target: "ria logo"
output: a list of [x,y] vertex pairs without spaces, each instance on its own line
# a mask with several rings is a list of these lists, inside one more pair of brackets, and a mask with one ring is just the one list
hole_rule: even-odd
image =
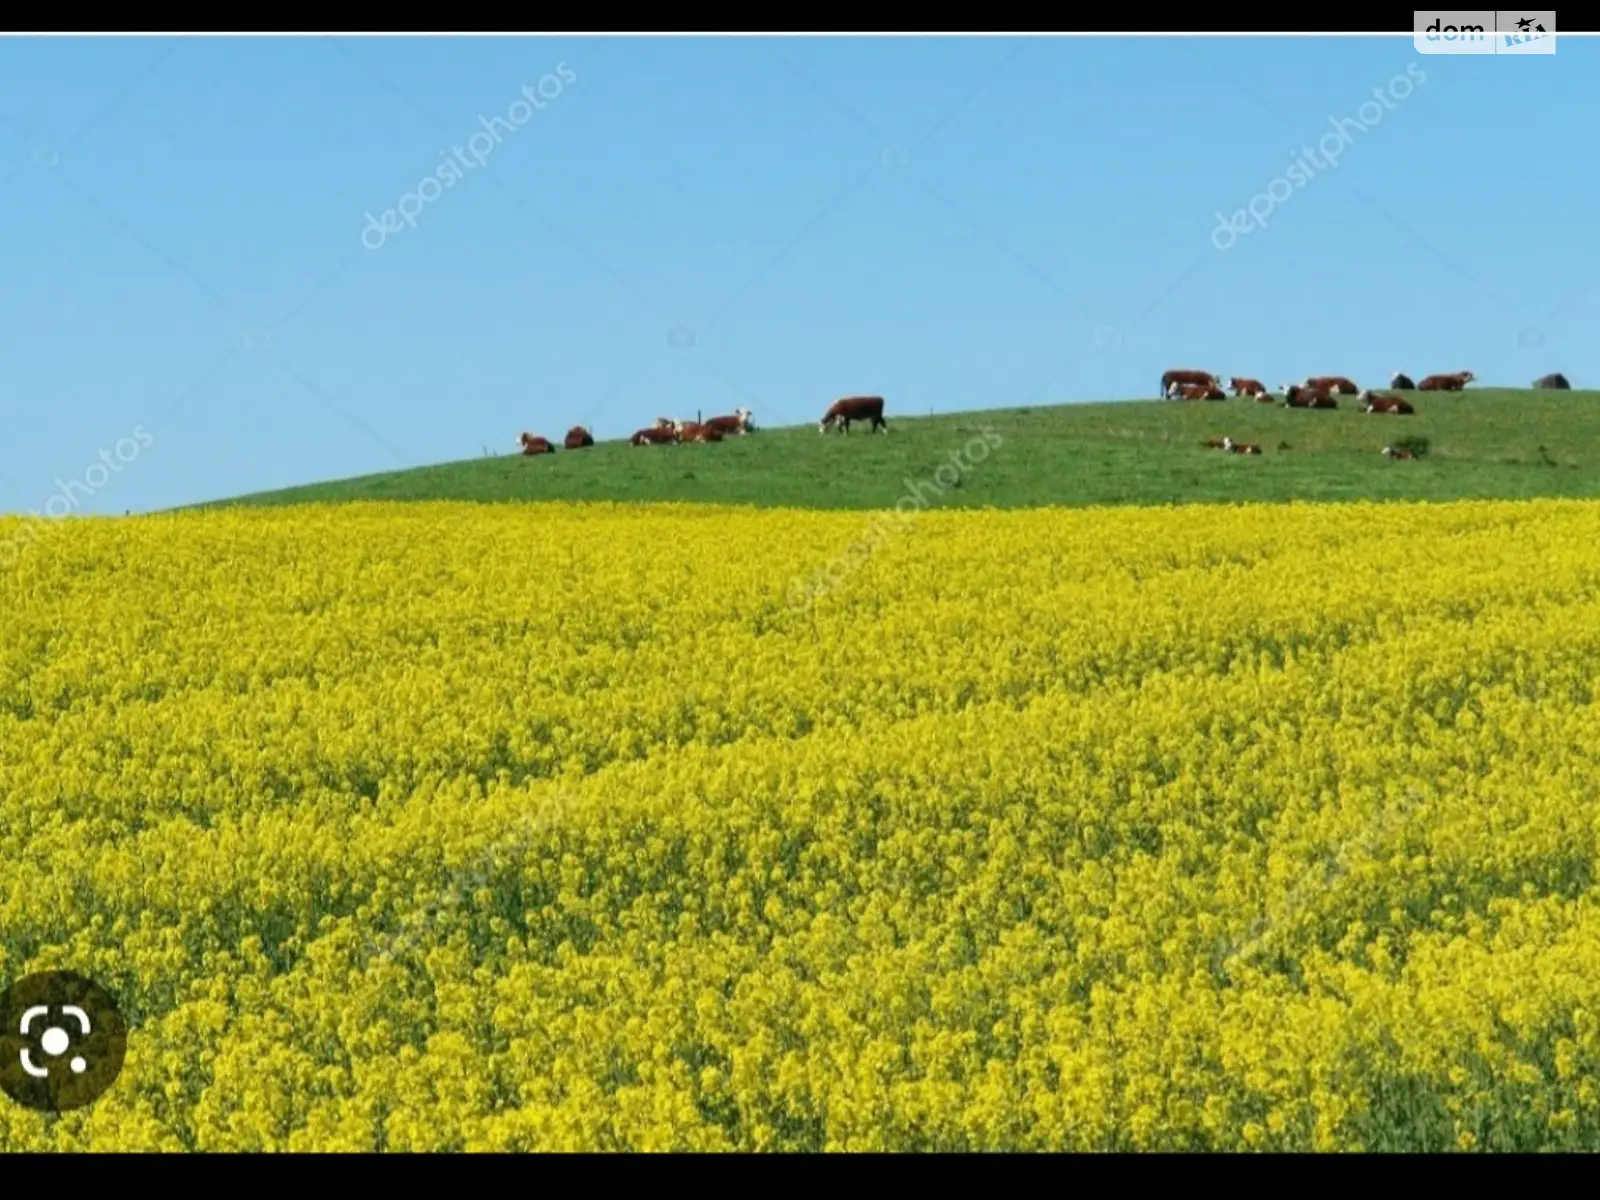
[[1508,47],[1530,43],[1549,36],[1543,23],[1532,17],[1516,19],[1516,32],[1504,34],[1504,44]]

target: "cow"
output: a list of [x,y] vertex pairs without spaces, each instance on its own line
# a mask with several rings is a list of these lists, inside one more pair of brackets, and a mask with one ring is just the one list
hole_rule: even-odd
[[1200,443],[1203,448],[1217,450],[1222,450],[1226,448],[1225,443],[1227,439],[1223,438],[1212,438]]
[[1533,382],[1533,388],[1543,390],[1570,390],[1571,386],[1569,382],[1563,374],[1558,372],[1543,376]]
[[1384,457],[1392,460],[1407,461],[1417,461],[1417,455],[1409,449],[1385,446],[1381,452]]
[[826,433],[830,427],[838,427],[846,434],[851,423],[857,421],[870,421],[873,431],[888,434],[888,426],[883,417],[884,401],[881,397],[851,397],[838,400],[829,408],[819,423],[819,432]]
[[1326,392],[1299,385],[1286,385],[1284,389],[1285,395],[1284,406],[1291,408],[1316,409],[1323,410],[1336,409],[1338,405],[1337,400]]
[[715,416],[702,423],[715,429],[723,435],[743,435],[753,431],[752,416],[751,409],[739,408],[730,416]]
[[1398,396],[1375,392],[1369,389],[1362,394],[1363,412],[1370,414],[1414,415],[1414,406],[1404,399]]
[[552,454],[556,452],[555,446],[543,437],[524,432],[520,436],[519,442],[523,456],[547,454]]
[[1262,451],[1260,445],[1249,443],[1236,443],[1229,437],[1224,437],[1222,448],[1229,453],[1251,455],[1260,455]]
[[1161,378],[1161,389],[1160,394],[1164,397],[1171,398],[1173,385],[1201,385],[1212,386],[1218,382],[1217,377],[1207,372],[1182,369],[1173,369],[1164,372]]
[[688,422],[678,424],[674,431],[680,441],[687,443],[709,443],[722,442],[724,435],[721,430],[709,422],[703,423]]
[[564,447],[568,450],[574,450],[594,446],[594,440],[588,430],[581,426],[573,426],[567,433],[564,440]]
[[1359,390],[1355,383],[1345,377],[1328,376],[1324,377],[1308,377],[1305,381],[1303,386],[1312,390],[1330,394],[1357,395]]
[[1397,372],[1392,375],[1390,382],[1390,388],[1394,390],[1416,390],[1416,384],[1410,377],[1401,372]]
[[674,429],[681,423],[671,418],[659,417],[655,420],[653,428],[660,429]]
[[1469,370],[1456,373],[1431,375],[1421,380],[1416,387],[1420,391],[1443,391],[1456,392],[1463,391],[1466,385],[1474,380],[1475,376]]
[[678,443],[679,439],[677,432],[671,428],[664,428],[658,425],[637,431],[630,439],[630,444],[634,446],[662,445]]
[[1236,377],[1232,377],[1228,383],[1236,396],[1255,396],[1259,397],[1266,394],[1266,388],[1258,380]]

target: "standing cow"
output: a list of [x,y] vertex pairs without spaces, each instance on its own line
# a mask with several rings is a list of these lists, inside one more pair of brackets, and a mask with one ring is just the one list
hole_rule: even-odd
[[819,423],[819,432],[826,433],[830,427],[837,427],[847,434],[851,423],[857,421],[870,421],[874,432],[888,433],[888,426],[883,416],[884,400],[880,397],[851,397],[838,400],[829,408]]

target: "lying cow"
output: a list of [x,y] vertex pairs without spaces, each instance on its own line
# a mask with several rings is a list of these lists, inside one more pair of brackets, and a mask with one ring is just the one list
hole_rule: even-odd
[[587,429],[581,426],[573,426],[567,433],[564,440],[565,449],[572,450],[594,446],[593,438]]
[[1267,394],[1267,390],[1262,383],[1253,379],[1233,377],[1228,382],[1236,397],[1243,396],[1253,396],[1260,397]]
[[1399,396],[1375,392],[1369,389],[1361,396],[1364,405],[1363,412],[1370,414],[1414,415],[1415,409],[1409,402]]
[[724,436],[743,435],[753,431],[752,412],[746,408],[737,408],[732,416],[715,416],[702,423],[716,430]]
[[1330,394],[1357,395],[1359,390],[1355,383],[1344,377],[1328,376],[1326,377],[1310,377],[1305,381],[1304,386],[1314,391],[1322,392]]
[[542,436],[537,436],[524,431],[520,436],[519,442],[523,456],[550,454],[557,452],[555,446]]
[[1392,375],[1390,383],[1391,389],[1398,390],[1416,390],[1416,384],[1411,378],[1403,373],[1397,372]]
[[1419,382],[1417,391],[1441,391],[1456,392],[1463,391],[1466,385],[1474,380],[1475,376],[1469,370],[1457,373],[1430,375]]
[[675,429],[656,425],[636,432],[629,440],[631,445],[639,446],[675,444],[680,440]]
[[1259,455],[1263,452],[1258,444],[1248,443],[1236,443],[1229,437],[1223,437],[1222,449],[1230,453],[1250,455]]
[[819,432],[826,433],[830,427],[838,427],[846,434],[851,423],[857,421],[870,421],[873,431],[888,432],[888,426],[883,417],[884,401],[881,397],[851,397],[838,400],[829,409],[819,423]]
[[1174,369],[1164,372],[1161,378],[1160,395],[1166,398],[1173,398],[1174,385],[1183,386],[1203,385],[1209,387],[1219,383],[1217,377],[1207,372],[1182,369]]
[[721,430],[709,422],[703,423],[679,423],[674,430],[679,441],[685,443],[710,443],[721,442],[724,436]]
[[1283,390],[1285,395],[1284,406],[1289,408],[1316,409],[1322,410],[1337,409],[1338,403],[1334,397],[1325,391],[1299,385],[1286,385]]
[[1417,461],[1417,455],[1409,449],[1386,446],[1381,450],[1384,457],[1392,460],[1405,461]]
[[1570,390],[1571,385],[1564,375],[1558,372],[1543,376],[1533,382],[1533,388],[1543,390]]

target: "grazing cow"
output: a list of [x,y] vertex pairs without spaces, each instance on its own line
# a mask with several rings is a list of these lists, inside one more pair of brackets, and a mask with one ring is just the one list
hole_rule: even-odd
[[556,452],[555,446],[542,436],[537,436],[524,431],[520,436],[519,443],[524,456],[547,454],[552,454]]
[[1544,390],[1570,390],[1571,386],[1569,382],[1563,374],[1557,372],[1542,377],[1534,381],[1533,388]]
[[1161,378],[1161,393],[1163,397],[1171,398],[1174,385],[1202,385],[1211,386],[1218,382],[1217,378],[1209,372],[1181,369],[1173,369],[1164,372]]
[[1410,461],[1417,461],[1417,455],[1409,449],[1385,446],[1382,451],[1383,456],[1391,460]]
[[1392,375],[1390,383],[1391,389],[1398,390],[1416,390],[1416,384],[1410,377],[1401,372],[1397,372]]
[[1285,394],[1284,406],[1291,408],[1315,409],[1324,410],[1335,409],[1339,406],[1337,400],[1327,392],[1299,385],[1287,385],[1284,390]]
[[1325,377],[1310,377],[1305,381],[1303,386],[1312,390],[1332,394],[1357,395],[1359,390],[1355,383],[1344,377],[1329,376]]
[[1369,389],[1361,396],[1364,405],[1363,412],[1370,414],[1414,415],[1414,406],[1401,397],[1373,391]]
[[1417,391],[1441,391],[1456,392],[1463,391],[1466,385],[1474,380],[1475,376],[1469,370],[1457,373],[1430,375],[1418,382]]
[[679,423],[674,432],[682,443],[705,443],[722,442],[724,435],[721,430],[709,422],[703,423]]
[[1258,444],[1246,443],[1236,443],[1229,437],[1224,437],[1222,447],[1225,451],[1236,454],[1259,455],[1263,452]]
[[883,417],[884,401],[881,397],[851,397],[838,400],[829,409],[819,423],[819,432],[826,433],[830,427],[838,426],[846,434],[853,421],[870,421],[873,431],[888,432],[888,426]]
[[630,439],[630,444],[634,446],[662,445],[678,443],[679,439],[677,432],[671,428],[664,428],[658,425],[637,431]]
[[1259,397],[1265,395],[1267,391],[1263,384],[1256,380],[1247,378],[1231,377],[1229,385],[1236,396],[1255,396]]
[[593,446],[594,442],[590,433],[583,426],[573,426],[567,433],[564,440],[565,449],[574,450]]

